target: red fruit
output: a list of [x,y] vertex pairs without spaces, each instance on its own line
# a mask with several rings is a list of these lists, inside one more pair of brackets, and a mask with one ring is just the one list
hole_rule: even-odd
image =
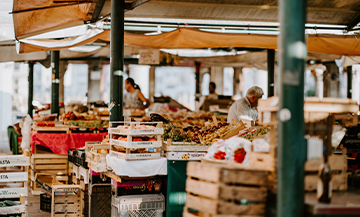
[[155,138],[151,138],[147,141],[157,141],[157,139]]

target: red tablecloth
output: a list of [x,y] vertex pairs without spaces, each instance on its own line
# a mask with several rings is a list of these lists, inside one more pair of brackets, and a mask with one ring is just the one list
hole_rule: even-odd
[[31,137],[31,142],[32,154],[34,149],[34,143],[49,148],[53,153],[58,154],[67,155],[67,150],[70,148],[80,148],[85,146],[85,142],[91,142],[102,141],[103,139],[108,133],[106,132],[96,134],[92,133],[38,133],[32,132]]

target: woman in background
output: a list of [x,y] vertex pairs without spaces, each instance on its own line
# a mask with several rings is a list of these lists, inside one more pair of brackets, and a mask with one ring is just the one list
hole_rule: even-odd
[[[145,95],[142,94],[140,89],[138,85],[136,84],[135,83],[133,79],[129,77],[125,81],[125,89],[129,92],[129,96],[127,98],[125,103],[126,107],[126,108],[133,109],[137,109],[144,110],[149,107],[150,103],[150,101],[143,96]],[[145,106],[144,104],[145,101]]]

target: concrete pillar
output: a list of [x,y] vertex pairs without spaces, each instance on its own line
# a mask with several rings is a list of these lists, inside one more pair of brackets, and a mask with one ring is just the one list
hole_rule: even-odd
[[88,64],[88,102],[100,101],[101,99],[101,93],[100,89],[101,87],[101,83],[102,63],[99,61],[92,61],[92,62]]
[[223,67],[218,67],[213,66],[215,67],[211,67],[211,73],[210,81],[215,82],[216,86],[216,92],[218,95],[222,95],[223,93]]
[[59,78],[60,82],[59,85],[59,102],[64,102],[64,79],[65,73],[67,69],[68,63],[67,61],[60,61],[59,72]]
[[235,95],[241,96],[240,83],[241,81],[240,76],[241,78],[242,74],[243,67],[236,67],[238,68],[234,68],[234,72],[233,89],[233,96],[237,96]]
[[152,100],[155,94],[155,72],[156,68],[155,66],[151,66],[149,72],[149,100]]
[[322,69],[315,69],[315,82],[316,80],[315,89],[315,96],[320,97],[318,98],[322,99],[324,95],[324,85],[323,76],[324,70]]

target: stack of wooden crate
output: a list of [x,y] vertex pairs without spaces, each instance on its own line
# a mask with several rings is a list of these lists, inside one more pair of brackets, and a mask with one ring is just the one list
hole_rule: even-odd
[[52,186],[51,205],[51,217],[76,217],[80,216],[81,211],[80,198],[80,189],[81,189],[80,185],[54,185]]
[[[30,158],[30,163],[31,171],[30,169],[31,177],[30,183],[31,189],[31,193],[34,195],[39,195],[41,192],[40,186],[35,182],[35,178],[37,173],[53,174],[54,175],[62,174],[63,178],[67,179],[68,175],[68,156],[66,155],[61,155],[50,153],[42,153],[40,154],[32,154]],[[58,181],[63,181],[67,182],[67,180],[60,180]]]
[[72,177],[72,183],[80,186],[80,217],[88,217],[89,215],[89,200],[88,185],[89,187],[88,180],[86,184],[83,176],[81,176],[77,177],[76,174],[73,174]]
[[267,180],[268,172],[260,170],[252,170],[242,169],[220,164],[210,163],[189,162],[187,166],[187,174],[188,178],[186,184],[187,198],[183,217],[206,216],[226,216],[230,217],[241,216],[265,216],[265,204],[267,196]]
[[[347,191],[347,180],[348,176],[347,172],[347,160],[346,149],[343,149],[342,155],[338,155],[334,154],[329,157],[329,162],[332,173],[332,185],[333,191]],[[305,164],[305,191],[316,191],[317,187],[318,175],[318,171],[323,160],[324,159],[316,159],[312,160],[308,160]]]
[[[0,208],[0,215],[10,215],[19,214],[23,217],[27,217],[27,213],[28,175],[28,169],[30,164],[29,153],[26,149],[23,156],[15,155],[0,155],[0,200],[5,202],[8,205]],[[9,206],[10,204],[13,206]]]
[[263,125],[268,125],[270,128],[269,136],[270,154],[274,159],[274,164],[271,165],[273,168],[269,174],[268,178],[269,190],[271,190],[271,192],[276,193],[277,189],[277,169],[276,171],[277,157],[276,153],[277,151],[277,138],[278,134],[277,127],[277,117],[278,103],[278,99],[277,97],[273,97],[266,100],[259,100],[258,110],[259,114],[259,123]]

